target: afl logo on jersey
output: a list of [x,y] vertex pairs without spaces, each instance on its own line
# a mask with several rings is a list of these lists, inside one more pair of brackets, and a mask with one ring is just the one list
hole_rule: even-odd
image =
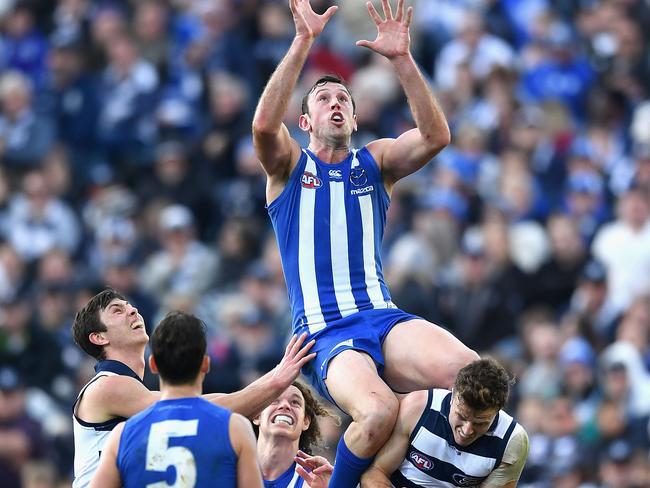
[[433,467],[433,461],[426,456],[414,451],[409,454],[409,458],[414,465],[418,468],[423,471],[430,471]]
[[358,187],[363,186],[367,183],[368,179],[367,175],[364,169],[360,167],[353,167],[350,172],[350,181],[353,185]]
[[317,176],[310,172],[305,171],[302,176],[301,181],[302,187],[310,189],[314,189],[318,188],[322,186],[322,181]]

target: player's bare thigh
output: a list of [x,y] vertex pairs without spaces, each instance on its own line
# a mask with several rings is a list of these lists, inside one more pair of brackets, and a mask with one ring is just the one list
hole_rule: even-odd
[[385,361],[384,379],[390,387],[399,392],[406,392],[435,387],[444,388],[450,388],[459,369],[479,357],[476,353],[467,347],[449,332],[438,326],[422,319],[415,319],[397,324],[388,334],[383,345],[383,353]]

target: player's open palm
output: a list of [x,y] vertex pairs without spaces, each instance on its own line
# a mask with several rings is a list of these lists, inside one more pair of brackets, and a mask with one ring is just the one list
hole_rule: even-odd
[[298,377],[303,366],[309,361],[313,359],[317,354],[308,352],[315,342],[315,340],[310,341],[304,345],[307,336],[306,332],[301,335],[293,335],[286,348],[285,353],[281,361],[272,371],[273,378],[277,384],[282,386],[283,389],[288,388]]
[[389,0],[381,0],[385,19],[382,19],[372,3],[368,2],[367,7],[370,14],[377,27],[378,32],[377,37],[374,41],[362,40],[356,42],[357,46],[366,47],[390,59],[409,54],[410,42],[410,38],[409,27],[411,23],[414,8],[410,7],[404,13],[404,0],[398,0],[397,9],[394,16],[390,5]]
[[290,6],[296,30],[296,36],[314,39],[320,35],[329,20],[339,7],[333,6],[327,9],[325,13],[321,15],[315,13],[312,8],[309,0],[290,0]]

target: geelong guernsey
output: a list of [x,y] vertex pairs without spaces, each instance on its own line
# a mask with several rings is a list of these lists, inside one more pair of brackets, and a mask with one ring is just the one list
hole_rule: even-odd
[[84,422],[77,415],[77,405],[88,387],[100,377],[118,375],[129,376],[141,381],[140,377],[125,364],[114,360],[104,360],[98,362],[95,368],[96,374],[81,390],[73,406],[73,427],[75,454],[74,459],[74,473],[73,488],[80,488],[89,486],[92,478],[99,465],[100,455],[109,434],[115,426],[126,419],[121,417],[117,417],[101,423]]
[[117,464],[124,488],[158,487],[171,486],[179,488],[203,488],[208,487],[237,488],[237,457],[232,447],[229,432],[229,421],[232,413],[224,408],[214,405],[198,397],[161,400],[128,420],[121,435],[117,458]]
[[378,166],[366,147],[358,150],[353,148],[343,161],[333,164],[324,163],[308,150],[304,148],[298,162],[282,192],[268,207],[278,242],[292,310],[292,321],[294,329],[307,325],[312,334],[323,329],[330,322],[363,310],[390,307],[390,295],[383,277],[380,253],[389,201]]
[[513,418],[502,410],[497,415],[488,432],[468,446],[462,447],[455,443],[452,430],[448,420],[452,394],[449,390],[435,389],[429,391],[427,405],[411,436],[410,443],[404,462],[391,477],[393,486],[411,488],[421,487],[426,488],[464,486],[479,486],[491,472],[499,466],[511,435],[517,423]]

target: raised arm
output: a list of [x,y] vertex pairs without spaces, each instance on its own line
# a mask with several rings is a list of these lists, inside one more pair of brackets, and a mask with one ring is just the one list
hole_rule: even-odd
[[428,391],[417,391],[407,395],[400,403],[400,408],[396,424],[390,438],[378,453],[370,468],[364,474],[361,479],[361,488],[393,488],[389,478],[399,467],[404,460],[408,449],[411,434],[421,416],[426,404],[428,396]]
[[206,400],[241,414],[252,419],[281,394],[299,376],[302,366],[315,357],[315,353],[307,354],[315,341],[311,341],[303,346],[308,334],[304,333],[300,336],[293,335],[286,348],[285,353],[280,363],[272,370],[240,391],[229,394],[208,394],[203,396]]
[[417,127],[404,133],[396,139],[381,139],[369,144],[368,148],[380,165],[386,181],[390,184],[420,169],[450,142],[450,133],[446,119],[429,86],[414,60],[410,51],[410,37],[409,28],[414,10],[411,6],[404,13],[404,0],[398,0],[397,10],[394,16],[388,0],[381,0],[385,19],[381,18],[372,3],[367,3],[368,10],[379,31],[375,41],[360,40],[356,44],[370,49],[388,58],[393,66],[404,90]]
[[289,101],[312,45],[338,7],[330,7],[323,15],[318,15],[312,10],[309,0],[289,0],[296,31],[295,36],[289,50],[270,78],[259,101],[253,120],[253,139],[257,155],[265,171],[271,180],[279,179],[283,184],[290,172],[291,164],[298,159],[300,152],[298,145],[290,136],[288,130],[282,121],[285,115]]

